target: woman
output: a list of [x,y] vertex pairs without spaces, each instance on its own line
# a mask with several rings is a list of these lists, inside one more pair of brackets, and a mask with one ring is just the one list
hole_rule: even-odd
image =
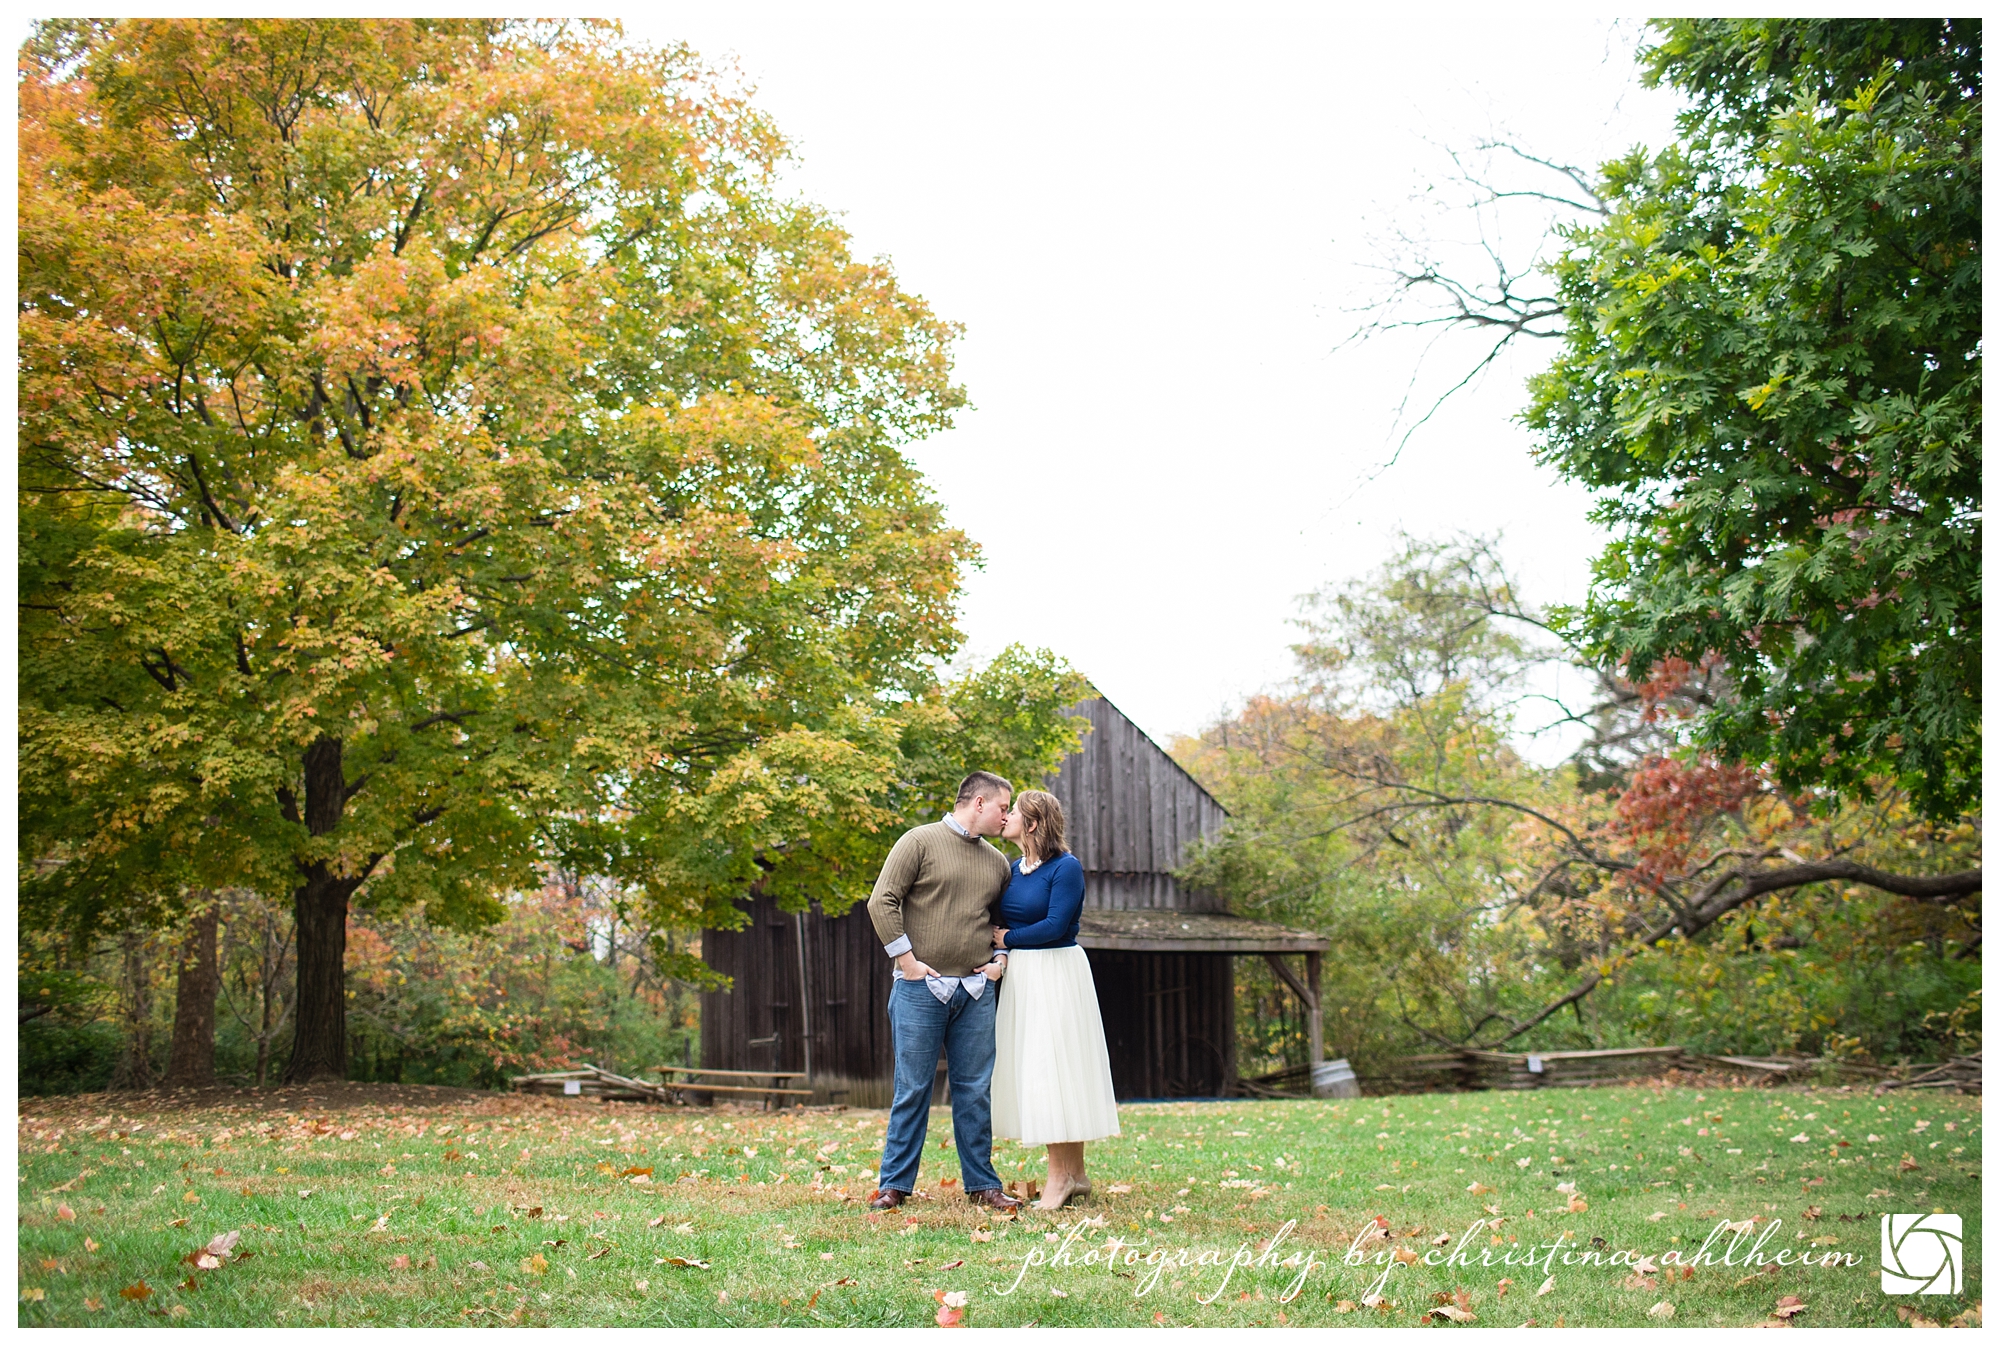
[[1084,1166],[1084,1142],[1120,1134],[1106,1044],[1088,958],[1076,942],[1085,887],[1082,865],[1064,846],[1064,816],[1060,802],[1046,791],[1028,790],[1016,799],[1001,833],[1023,851],[1003,897],[993,942],[1009,956],[996,1010],[996,1059],[991,1091],[994,1135],[1047,1146],[1048,1178],[1038,1208],[1052,1211],[1091,1188]]

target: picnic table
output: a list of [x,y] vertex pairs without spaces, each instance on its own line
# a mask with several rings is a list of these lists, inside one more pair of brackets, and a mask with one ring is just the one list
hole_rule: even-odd
[[[785,1098],[811,1098],[812,1089],[789,1087],[785,1082],[805,1080],[804,1072],[733,1070],[685,1066],[662,1065],[653,1068],[662,1078],[662,1088],[677,1095],[697,1093],[762,1096],[767,1110],[777,1100]],[[755,1083],[768,1080],[769,1084]]]

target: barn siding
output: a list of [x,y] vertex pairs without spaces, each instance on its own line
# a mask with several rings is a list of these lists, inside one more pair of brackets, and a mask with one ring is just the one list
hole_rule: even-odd
[[1180,909],[1222,912],[1225,908],[1218,897],[1184,891],[1170,874],[1184,859],[1188,845],[1219,832],[1227,816],[1212,797],[1118,709],[1102,698],[1091,698],[1070,708],[1070,713],[1091,722],[1082,750],[1066,758],[1048,787],[1063,802],[1070,821],[1069,847],[1086,868],[1086,905],[1114,909]]
[[1231,955],[1135,953],[1093,950],[1088,952],[1104,1025],[1116,1096],[1121,1099],[1228,1095],[1236,1078],[1233,968]]
[[1181,863],[1187,845],[1217,832],[1227,819],[1219,804],[1142,731],[1106,700],[1094,697],[1070,708],[1070,713],[1091,722],[1084,748],[1066,757],[1048,786],[1063,801],[1071,820],[1070,847],[1087,869],[1114,872],[1169,872]]
[[[804,919],[813,1047],[813,1086],[823,1101],[845,1102],[857,1106],[886,1106],[893,1059],[886,1008],[894,967],[883,952],[863,904],[836,918],[828,918],[816,907]],[[709,966],[735,979],[730,992],[705,992],[702,998],[702,1064],[715,1069],[803,1071],[804,1053],[799,1011],[798,935],[794,918],[768,897],[758,896],[747,903],[753,922],[740,931],[711,931],[704,934],[703,955]]]

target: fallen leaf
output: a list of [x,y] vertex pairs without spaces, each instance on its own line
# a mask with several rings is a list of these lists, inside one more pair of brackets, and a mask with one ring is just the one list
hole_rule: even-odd
[[1652,1306],[1648,1311],[1648,1317],[1662,1319],[1668,1319],[1675,1316],[1675,1307],[1671,1302],[1661,1301]]
[[143,1279],[133,1285],[122,1288],[119,1293],[121,1297],[129,1301],[141,1301],[150,1297],[153,1292]]
[[58,1204],[56,1214],[58,1219],[65,1221],[74,1221],[76,1217],[74,1210],[66,1203]]
[[549,1265],[545,1256],[538,1252],[521,1259],[520,1268],[524,1273],[532,1274],[538,1276],[545,1274]]
[[1441,1247],[1448,1246],[1451,1242],[1451,1235],[1448,1233],[1441,1233],[1430,1241],[1432,1247]]
[[1635,1274],[1646,1275],[1654,1275],[1658,1273],[1658,1264],[1652,1256],[1648,1255],[1641,1258],[1634,1268]]
[[1589,1209],[1587,1201],[1579,1195],[1570,1197],[1567,1206],[1567,1210],[1572,1213],[1582,1213]]
[[650,1177],[655,1170],[651,1167],[635,1167],[624,1169],[620,1176],[627,1177],[646,1176]]
[[586,1260],[598,1260],[612,1252],[614,1247],[608,1245],[592,1253],[588,1254]]
[[1786,1320],[1806,1310],[1807,1305],[1797,1295],[1787,1295],[1778,1299],[1771,1316]]
[[408,1255],[404,1254],[400,1254],[391,1259],[390,1267],[397,1270],[408,1269],[410,1265],[410,1259]]
[[664,1259],[665,1264],[675,1266],[699,1269],[710,1269],[710,1263],[698,1259],[679,1256],[672,1256]]
[[1406,1265],[1414,1265],[1420,1261],[1419,1255],[1413,1251],[1398,1246],[1392,1254],[1393,1260]]
[[1668,1217],[1665,1211],[1655,1211],[1645,1218],[1650,1222],[1657,1222]]
[[84,1305],[87,1311],[94,1313],[102,1310],[103,1306],[103,1301],[95,1297],[91,1297],[87,1296],[84,1300]]
[[991,1242],[993,1238],[992,1232],[988,1230],[973,1230],[970,1234],[970,1240],[973,1242]]
[[1476,1181],[1467,1187],[1466,1191],[1475,1196],[1487,1194],[1496,1190],[1480,1182]]
[[1822,1218],[1823,1212],[1821,1207],[1817,1205],[1810,1205],[1802,1214],[1802,1218],[1809,1220],[1817,1221]]
[[1555,1279],[1551,1274],[1536,1292],[1536,1296],[1539,1297],[1549,1294],[1555,1287]]
[[1334,1307],[1334,1311],[1338,1314],[1345,1314],[1353,1311],[1357,1307],[1354,1301],[1344,1299],[1337,1302]]
[[1119,1183],[1108,1186],[1106,1190],[1109,1194],[1118,1195],[1129,1194],[1133,1189],[1132,1185],[1127,1183]]
[[25,1302],[44,1302],[46,1297],[44,1288],[38,1287],[26,1287],[21,1290],[20,1297]]
[[1476,1315],[1455,1305],[1444,1305],[1432,1309],[1429,1316],[1443,1317],[1453,1322],[1460,1323],[1476,1321]]
[[958,1259],[947,1263],[938,1269],[941,1271],[947,1271],[959,1268],[965,1265],[963,1259]]
[[1502,1278],[1497,1284],[1498,1297],[1504,1298],[1509,1290],[1514,1285],[1514,1281],[1510,1278]]
[[84,1242],[84,1247],[86,1252],[93,1253],[97,1251],[100,1246],[94,1239],[87,1236]]

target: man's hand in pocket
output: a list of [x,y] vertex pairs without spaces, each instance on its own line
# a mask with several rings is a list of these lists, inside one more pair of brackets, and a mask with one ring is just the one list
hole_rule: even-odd
[[935,970],[915,957],[913,953],[907,951],[897,956],[897,965],[902,979],[913,981],[923,981],[927,976],[936,975]]

